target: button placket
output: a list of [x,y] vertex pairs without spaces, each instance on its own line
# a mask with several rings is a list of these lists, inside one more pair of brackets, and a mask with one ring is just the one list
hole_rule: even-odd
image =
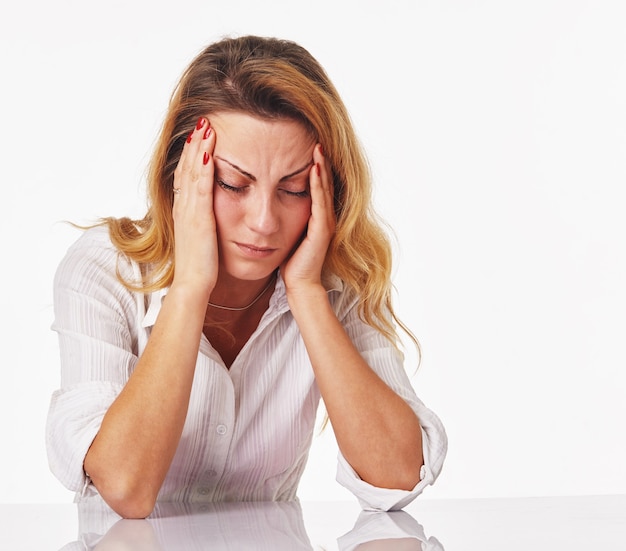
[[[199,379],[205,384],[197,385],[198,395],[202,395],[203,409],[202,414],[206,423],[205,428],[205,439],[202,449],[202,458],[198,463],[198,467],[193,484],[195,497],[198,501],[205,502],[214,501],[216,489],[224,472],[233,434],[233,427],[235,422],[234,405],[234,391],[231,380],[228,374],[213,356],[213,351],[207,340],[206,345],[208,354],[199,354],[199,360],[201,364],[198,376],[207,374]],[[218,399],[211,402],[207,409],[206,396],[212,394],[218,395]]]

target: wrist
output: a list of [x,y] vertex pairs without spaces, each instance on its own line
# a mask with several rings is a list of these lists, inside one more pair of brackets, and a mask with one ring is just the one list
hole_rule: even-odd
[[192,308],[196,307],[204,312],[212,290],[213,286],[194,284],[190,282],[178,282],[174,281],[167,292],[167,297],[174,300],[179,304],[187,308]]
[[310,284],[301,286],[294,288],[286,288],[287,299],[291,310],[294,311],[304,308],[308,310],[315,308],[328,303],[328,295],[326,289],[321,284]]

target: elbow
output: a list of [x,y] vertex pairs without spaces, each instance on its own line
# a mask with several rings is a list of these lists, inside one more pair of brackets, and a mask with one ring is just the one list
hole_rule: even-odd
[[[421,440],[418,443],[412,445],[407,449],[401,450],[397,450],[385,459],[379,471],[379,476],[385,480],[383,487],[412,492],[421,480],[422,468],[424,464],[424,457]],[[389,469],[388,465],[393,465],[393,468]]]
[[84,463],[84,469],[90,478],[92,483],[102,498],[113,511],[125,519],[143,519],[151,514],[155,506],[160,485],[155,488],[146,477],[137,473],[127,473],[119,469],[102,468],[102,464],[97,464],[89,454]]
[[414,468],[408,469],[397,478],[395,486],[396,489],[407,491],[412,491],[418,485],[420,481],[420,477],[421,465],[416,472]]
[[369,472],[363,479],[367,482],[377,487],[405,491],[409,492],[414,490],[421,480],[422,467],[424,463],[423,455],[419,449],[419,453],[411,452],[404,455],[400,454],[393,455],[380,462],[377,468]]
[[357,471],[358,476],[366,482],[376,487],[394,490],[413,491],[420,481],[421,467],[421,462],[416,466],[415,461],[410,464],[403,465],[395,460],[393,469],[388,468],[389,462],[385,466],[378,469],[362,472]]
[[157,492],[153,492],[144,486],[142,488],[137,484],[130,481],[126,482],[119,477],[112,481],[99,480],[92,477],[92,481],[98,492],[103,499],[113,511],[125,519],[143,519],[150,515],[155,507]]
[[103,497],[103,498],[111,508],[114,511],[124,519],[144,519],[152,513],[156,501],[147,499],[138,499],[134,497]]

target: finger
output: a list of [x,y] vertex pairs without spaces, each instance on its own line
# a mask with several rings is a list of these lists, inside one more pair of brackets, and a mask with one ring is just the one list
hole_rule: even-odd
[[312,168],[311,183],[311,193],[313,206],[320,207],[328,220],[334,223],[335,219],[334,204],[334,193],[330,165],[323,153],[321,143],[315,147],[313,156],[314,164]]
[[183,147],[180,158],[174,173],[174,187],[182,191],[183,187],[188,187],[196,183],[204,181],[207,174],[207,168],[215,142],[214,132],[207,117],[200,117],[195,126],[190,132]]
[[203,134],[203,130],[205,126],[209,125],[208,120],[204,117],[200,117],[194,127],[190,131],[186,139],[177,167],[180,172],[188,172],[193,165],[193,160],[197,153],[198,140]]
[[197,176],[198,192],[202,195],[208,195],[212,196],[214,187],[214,170],[213,155],[216,139],[215,132],[208,122],[206,127],[202,129],[202,139],[198,141],[198,148],[196,160],[198,168]]
[[330,177],[330,166],[328,160],[323,153],[323,149],[321,144],[317,144],[315,148],[313,157],[314,163],[319,166],[319,172],[321,179],[322,185],[325,191],[330,191],[332,181]]

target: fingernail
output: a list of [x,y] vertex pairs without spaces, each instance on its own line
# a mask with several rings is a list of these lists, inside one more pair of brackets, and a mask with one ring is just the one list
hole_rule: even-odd
[[192,130],[189,134],[186,140],[187,143],[190,143],[192,139],[193,133],[194,131]]
[[206,119],[204,117],[200,117],[198,120],[196,127],[197,130],[199,130],[204,126],[205,122]]
[[207,139],[210,135],[212,131],[212,127],[209,125],[204,134],[203,139]]
[[321,171],[319,163],[316,163],[315,168],[316,166],[316,172],[318,177],[321,176]]
[[208,164],[210,157],[209,153],[208,152],[204,152],[203,160],[203,164],[206,165]]

